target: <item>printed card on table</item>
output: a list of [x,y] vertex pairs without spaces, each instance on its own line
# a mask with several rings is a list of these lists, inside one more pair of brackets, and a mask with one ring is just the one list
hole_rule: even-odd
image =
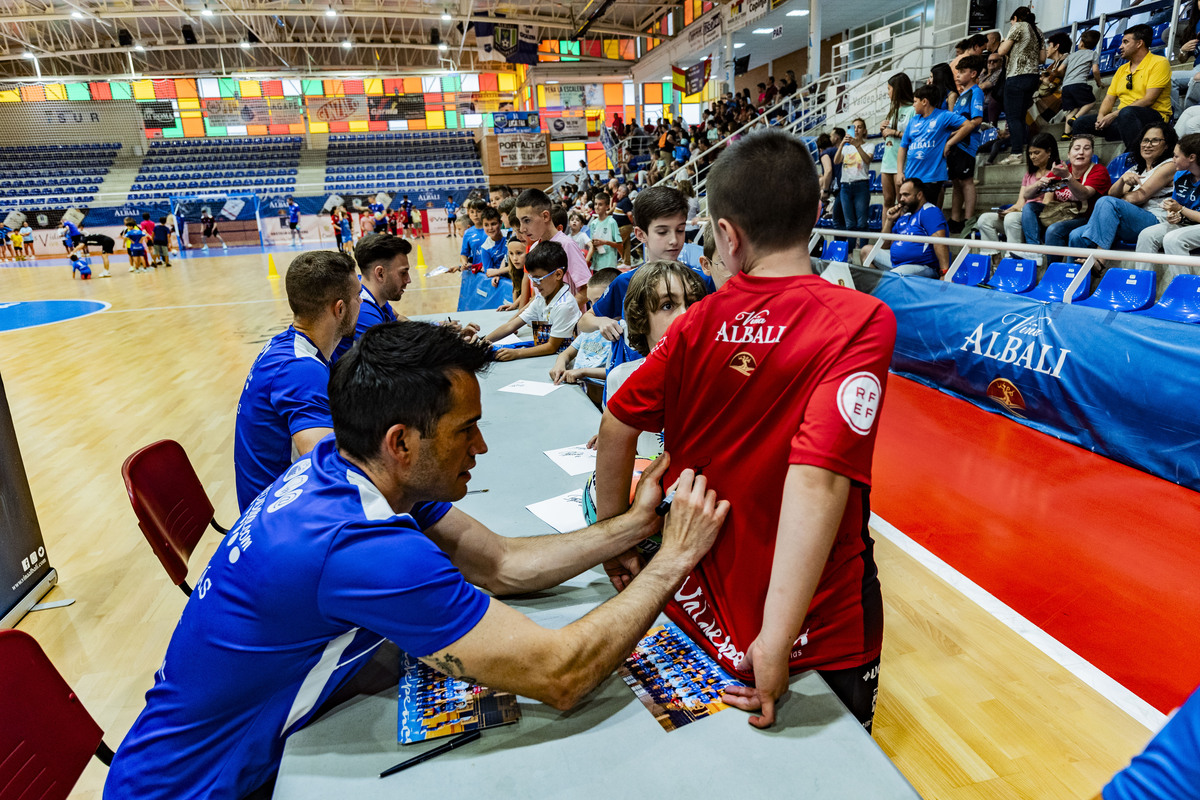
[[546,451],[544,452],[553,462],[571,476],[590,474],[595,470],[596,462],[596,450],[590,449],[584,444]]
[[587,526],[583,508],[583,489],[577,489],[559,496],[528,505],[527,509],[558,532],[563,533],[579,530]]
[[408,744],[516,722],[520,719],[521,713],[515,695],[498,692],[444,675],[408,654],[402,654],[399,695],[398,742]]
[[497,391],[536,396],[545,396],[562,387],[549,382],[518,380],[500,389]]
[[728,708],[719,698],[726,687],[744,685],[725,673],[714,660],[673,624],[669,622],[651,630],[638,644],[633,652],[618,669],[618,673],[646,708],[666,731],[671,731]]

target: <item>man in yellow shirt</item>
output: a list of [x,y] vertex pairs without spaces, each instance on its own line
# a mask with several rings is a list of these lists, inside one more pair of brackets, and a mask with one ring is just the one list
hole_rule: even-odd
[[1117,54],[1127,62],[1118,67],[1097,114],[1080,116],[1071,128],[1074,134],[1097,134],[1109,141],[1123,141],[1128,152],[1137,152],[1142,128],[1151,122],[1162,123],[1170,120],[1172,112],[1171,101],[1171,69],[1167,58],[1148,52],[1154,36],[1150,25],[1140,24],[1129,27],[1124,34]]

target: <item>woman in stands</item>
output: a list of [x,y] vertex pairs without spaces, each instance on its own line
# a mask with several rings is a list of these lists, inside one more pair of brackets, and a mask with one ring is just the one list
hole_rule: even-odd
[[[1165,222],[1143,229],[1138,237],[1137,248],[1139,252],[1164,252],[1171,255],[1188,256],[1193,249],[1200,248],[1200,210],[1200,133],[1181,136],[1174,150],[1173,166],[1175,170],[1172,196],[1162,202],[1168,216]],[[1190,268],[1173,265],[1143,263],[1138,265],[1140,269],[1153,269],[1157,274],[1156,290],[1159,297],[1175,275],[1193,273]]]
[[[1054,165],[1047,176],[1022,191],[1026,201],[1022,211],[1022,228],[1025,243],[1065,247],[1071,232],[1087,223],[1097,199],[1107,193],[1112,183],[1104,163],[1093,163],[1094,145],[1091,135],[1077,134],[1071,140],[1067,162]],[[1033,200],[1040,196],[1040,201]]]
[[[1009,207],[996,212],[988,212],[980,216],[976,224],[976,229],[984,240],[1001,241],[1001,231],[1010,246],[1024,242],[1022,230],[1022,212],[1026,201],[1025,190],[1039,183],[1048,176],[1052,165],[1059,163],[1058,142],[1055,137],[1047,133],[1040,133],[1034,136],[1026,151],[1026,170],[1016,202]],[[1009,255],[1018,258],[1037,258],[1028,254],[1010,251]],[[998,260],[1000,255],[997,251],[992,258]]]
[[1069,246],[1093,249],[1111,249],[1116,241],[1135,242],[1143,229],[1167,221],[1168,213],[1162,204],[1172,195],[1175,170],[1173,160],[1177,139],[1174,129],[1168,125],[1152,122],[1142,129],[1139,151],[1127,155],[1129,168],[1111,187],[1107,195],[1098,199],[1087,225],[1072,232],[1069,237]]
[[881,165],[883,200],[883,208],[890,208],[895,204],[897,192],[895,181],[897,170],[897,157],[900,138],[913,114],[913,88],[909,76],[902,71],[889,78],[887,86],[888,96],[891,104],[887,118],[881,125],[880,133],[885,139],[885,146]]
[[[866,122],[859,117],[852,121],[853,135],[844,137],[842,144],[835,152],[834,162],[840,169],[840,185],[837,204],[842,208],[846,229],[854,231],[866,231],[870,201],[870,184],[869,167],[872,156],[865,150],[867,131]],[[851,238],[849,246],[852,251],[858,247],[858,240]]]
[[938,108],[945,110],[952,110],[958,98],[954,76],[948,63],[940,63],[933,66],[925,84],[936,86],[943,99]]
[[1004,89],[1004,107],[1010,137],[1011,155],[1004,159],[1000,164],[1020,164],[1027,136],[1026,113],[1032,104],[1034,95],[1040,84],[1040,68],[1045,59],[1045,39],[1036,25],[1036,17],[1032,10],[1024,5],[1014,11],[1008,36],[1000,45],[998,53],[1007,57],[1006,75]]

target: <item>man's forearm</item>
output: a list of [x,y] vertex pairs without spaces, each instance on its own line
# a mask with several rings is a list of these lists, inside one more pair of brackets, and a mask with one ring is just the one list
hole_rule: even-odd
[[948,246],[942,245],[934,245],[934,252],[939,264],[940,274],[944,275],[948,271],[950,262]]
[[628,508],[629,488],[636,453],[638,430],[621,422],[606,409],[602,418],[597,445],[596,474],[595,486],[596,492],[597,518],[603,520],[623,514]]

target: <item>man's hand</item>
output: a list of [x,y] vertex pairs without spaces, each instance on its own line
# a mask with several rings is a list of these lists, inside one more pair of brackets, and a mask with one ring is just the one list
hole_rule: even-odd
[[[640,477],[633,504],[628,513],[634,513],[644,518],[649,526],[657,519],[655,510],[662,499],[663,493],[660,482],[670,462],[669,453],[664,453],[644,470]],[[635,547],[605,562],[603,566],[615,589],[619,592],[625,589],[633,579],[641,570],[643,563]],[[588,444],[588,448],[594,448],[598,434]]]
[[755,687],[732,686],[722,692],[722,702],[745,711],[761,710],[762,714],[750,716],[749,723],[756,728],[768,728],[775,723],[775,706],[778,699],[788,691],[789,681],[788,659],[790,646],[774,653],[757,638],[748,648],[739,668],[742,672],[751,672],[754,676]]
[[458,265],[451,266],[447,268],[449,273],[459,273],[464,269],[465,265],[460,264]]
[[[730,508],[729,500],[717,501],[716,492],[707,488],[707,479],[690,469],[685,469],[671,488],[676,493],[663,527],[661,555],[668,551],[678,551],[694,565],[708,552],[718,535]],[[642,508],[645,501],[642,492],[642,485],[650,474],[649,469],[643,474],[635,500],[634,509]],[[656,487],[649,497],[654,498],[661,496],[661,490]]]
[[598,328],[597,329],[606,340],[611,341],[617,341],[621,338],[623,331],[619,320],[605,317],[597,317]]
[[901,204],[896,204],[885,210],[885,217],[890,223],[894,223],[901,215]]
[[508,348],[496,349],[495,360],[499,362],[505,362],[514,360],[517,358],[517,354],[515,350]]
[[1191,39],[1180,46],[1180,55],[1185,55],[1193,52],[1196,48],[1200,40],[1196,39]]
[[1113,111],[1098,118],[1095,124],[1095,129],[1100,130],[1105,129],[1109,124],[1113,123],[1117,119],[1118,113],[1117,111]]

